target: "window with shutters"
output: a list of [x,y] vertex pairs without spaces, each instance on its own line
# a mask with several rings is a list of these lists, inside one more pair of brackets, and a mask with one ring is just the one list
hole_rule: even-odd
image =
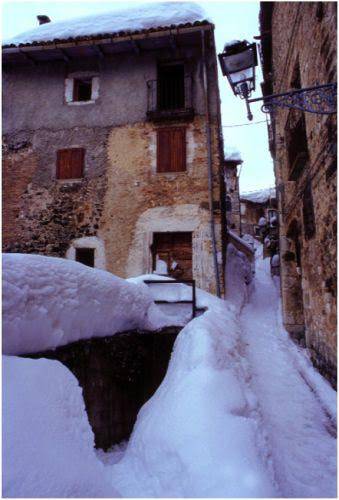
[[78,179],[83,177],[84,169],[84,165],[85,149],[81,148],[72,148],[68,149],[62,149],[57,152],[57,164],[56,175],[57,179]]
[[181,172],[186,171],[186,130],[184,127],[176,128],[172,127],[170,128],[165,128],[157,130],[157,172]]

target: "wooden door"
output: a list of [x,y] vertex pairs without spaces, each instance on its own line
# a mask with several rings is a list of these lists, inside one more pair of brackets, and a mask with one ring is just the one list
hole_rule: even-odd
[[192,232],[165,232],[163,233],[154,233],[153,244],[153,270],[157,270],[157,262],[159,259],[167,264],[167,272],[169,276],[178,279],[192,279]]

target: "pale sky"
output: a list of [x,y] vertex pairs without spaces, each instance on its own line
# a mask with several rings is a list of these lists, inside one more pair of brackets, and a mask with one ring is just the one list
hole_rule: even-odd
[[[246,115],[245,104],[239,97],[235,97],[226,78],[222,74],[219,67],[219,83],[222,105],[222,120],[224,140],[225,144],[235,147],[240,150],[244,162],[242,167],[240,179],[240,190],[245,191],[258,189],[274,185],[273,165],[268,148],[267,129],[265,121],[265,114],[260,111],[260,103],[252,106],[253,122],[248,122]],[[32,29],[38,25],[36,17],[40,13],[47,15],[54,21],[83,16],[118,9],[123,9],[136,3],[132,1],[99,1],[95,2],[87,0],[75,1],[67,1],[59,0],[51,2],[45,1],[20,1],[13,0],[2,2],[2,38],[6,39],[25,31]],[[240,1],[236,2],[226,1],[198,1],[215,25],[216,44],[218,53],[222,51],[225,42],[235,39],[246,39],[250,42],[254,42],[253,37],[259,34],[259,1]],[[256,91],[251,97],[261,97],[260,84],[262,80],[261,69],[256,68]],[[232,127],[240,124],[249,124],[244,126]]]

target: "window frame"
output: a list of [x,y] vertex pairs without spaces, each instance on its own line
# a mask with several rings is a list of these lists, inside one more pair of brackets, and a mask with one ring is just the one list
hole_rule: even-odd
[[[95,104],[99,97],[100,81],[98,73],[87,71],[81,71],[79,72],[71,73],[65,78],[64,97],[64,101],[66,105],[71,106],[81,106]],[[74,100],[75,88],[75,80],[87,80],[91,79],[91,96],[90,100]]]

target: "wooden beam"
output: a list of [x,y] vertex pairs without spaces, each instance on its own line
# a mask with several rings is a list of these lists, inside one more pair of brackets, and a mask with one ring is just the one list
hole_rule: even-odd
[[94,51],[99,57],[99,58],[103,59],[105,55],[102,49],[99,45],[92,45],[92,47]]
[[64,49],[59,47],[58,49],[62,55],[62,56],[64,60],[64,61],[69,62],[70,62],[71,59],[67,54]]
[[171,48],[174,50],[178,49],[177,48],[177,47],[174,35],[172,33],[169,38]]
[[139,55],[140,53],[140,48],[137,42],[132,37],[130,38],[131,44],[135,53]]
[[22,54],[29,63],[32,64],[36,66],[37,65],[37,61],[25,51],[24,51],[20,49],[19,51],[21,55]]

